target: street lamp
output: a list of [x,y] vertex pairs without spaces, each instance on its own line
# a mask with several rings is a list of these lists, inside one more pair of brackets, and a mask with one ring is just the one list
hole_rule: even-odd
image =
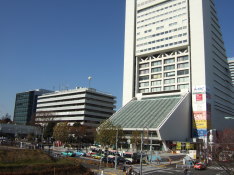
[[142,175],[142,154],[143,140],[143,133],[144,129],[141,133],[141,146],[140,159],[140,175]]
[[116,135],[116,149],[115,162],[115,169],[117,169],[117,157],[118,143],[118,130],[117,128]]
[[88,77],[89,83],[89,87],[90,89],[90,85],[92,77],[90,76]]
[[[210,149],[211,157],[212,159],[213,157],[213,146],[215,142],[214,139],[214,134],[216,131],[216,129],[212,129],[208,131],[207,132],[207,141],[206,145],[207,149],[209,148],[208,146],[209,144],[211,151]],[[208,136],[209,133],[209,138]]]

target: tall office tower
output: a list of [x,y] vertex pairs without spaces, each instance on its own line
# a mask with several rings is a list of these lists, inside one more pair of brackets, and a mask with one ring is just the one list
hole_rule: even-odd
[[234,85],[234,57],[232,58],[228,58],[229,69],[230,71],[232,82],[233,87]]
[[115,97],[109,94],[97,91],[96,89],[90,88],[82,88],[78,87],[75,89],[59,91],[50,93],[44,94],[38,98],[38,103],[36,113],[36,123],[46,123],[50,121],[61,122],[66,122],[73,123],[78,122],[82,124],[95,127],[99,125],[104,120],[110,117],[115,111]]
[[51,91],[42,89],[38,89],[36,90],[35,90],[19,93],[16,94],[15,107],[14,112],[14,116],[13,121],[19,124],[24,124],[24,125],[28,124],[32,124],[33,114],[34,116],[36,112],[37,100],[38,96],[42,95],[44,93],[53,92]]
[[[125,105],[134,98],[141,99],[151,98],[165,95],[178,94],[184,92],[189,92],[191,99],[190,103],[191,111],[191,115],[186,116],[191,119],[193,137],[202,137],[206,135],[208,129],[213,128],[219,130],[228,127],[233,127],[234,124],[225,120],[225,116],[233,116],[233,104],[231,79],[229,75],[229,70],[222,36],[215,5],[214,0],[126,0],[125,48],[124,59],[123,105]],[[173,109],[170,114],[174,112]]]

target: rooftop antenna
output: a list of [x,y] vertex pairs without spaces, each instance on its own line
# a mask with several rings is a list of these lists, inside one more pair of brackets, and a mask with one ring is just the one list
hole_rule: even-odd
[[92,77],[90,76],[88,77],[89,83],[89,89],[90,87]]

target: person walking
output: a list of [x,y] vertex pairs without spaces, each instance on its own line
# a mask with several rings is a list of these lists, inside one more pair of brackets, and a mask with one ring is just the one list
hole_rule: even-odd
[[132,175],[133,170],[132,166],[130,166],[127,171],[126,175]]
[[188,175],[188,170],[187,167],[184,171],[184,175]]

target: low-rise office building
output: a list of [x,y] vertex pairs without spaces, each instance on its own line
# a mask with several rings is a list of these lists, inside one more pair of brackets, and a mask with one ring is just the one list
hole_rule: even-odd
[[13,120],[15,123],[27,125],[33,123],[32,119],[33,120],[34,120],[33,115],[35,115],[37,103],[37,97],[45,93],[51,92],[53,91],[42,89],[35,89],[37,90],[33,90],[19,93],[16,94],[15,107],[14,112],[14,116]]
[[91,88],[81,88],[77,87],[76,89],[58,91],[50,93],[44,94],[38,98],[37,108],[36,113],[36,123],[46,123],[49,121],[62,122],[66,122],[73,123],[78,122],[84,125],[93,126],[97,126],[104,120],[110,117],[115,111],[115,105],[116,101],[114,96],[106,93],[100,92],[95,89]]

